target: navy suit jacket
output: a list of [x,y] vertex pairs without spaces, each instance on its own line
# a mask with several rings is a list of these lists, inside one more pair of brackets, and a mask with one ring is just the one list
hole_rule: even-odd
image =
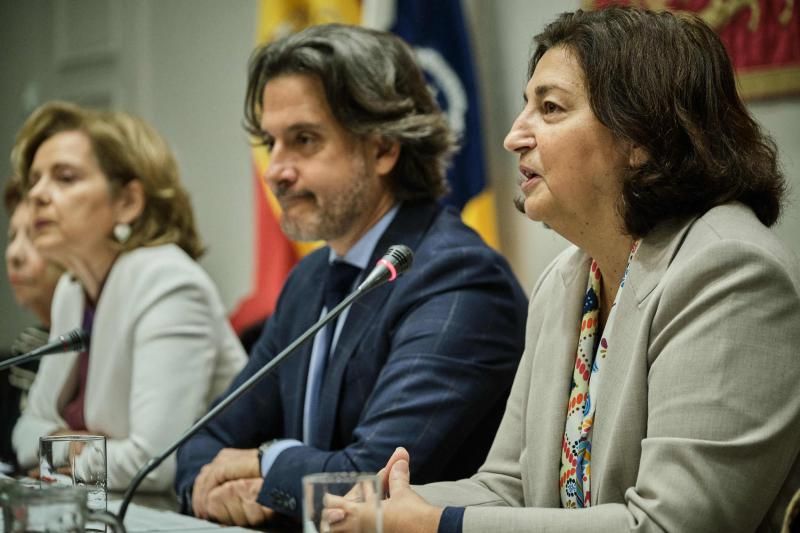
[[[299,445],[281,452],[266,477],[258,501],[282,514],[300,515],[301,479],[306,474],[328,471],[374,472],[381,468],[397,446],[405,446],[410,451],[412,480],[419,483],[461,478],[475,472],[484,460],[499,423],[524,344],[527,299],[505,260],[461,222],[456,212],[431,203],[405,203],[382,236],[373,254],[374,263],[391,244],[405,244],[415,251],[414,265],[406,275],[367,294],[351,306],[321,387],[322,449]],[[301,439],[305,390],[312,343],[308,342],[179,449],[176,488],[185,512],[191,511],[190,492],[200,468],[211,461],[222,448],[254,448],[274,438]],[[294,268],[285,285],[274,312],[250,356],[249,363],[231,385],[231,389],[242,383],[319,319],[329,252],[327,247],[308,255]]]

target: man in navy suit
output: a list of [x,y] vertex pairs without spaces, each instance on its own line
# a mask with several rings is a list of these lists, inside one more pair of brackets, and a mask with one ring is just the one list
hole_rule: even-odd
[[299,516],[302,475],[326,471],[377,471],[399,443],[414,453],[413,474],[419,482],[455,479],[474,473],[484,459],[497,428],[523,347],[527,300],[505,261],[461,222],[457,214],[435,202],[446,191],[445,168],[454,147],[453,136],[406,44],[391,34],[355,27],[331,25],[313,27],[256,50],[250,61],[245,124],[271,154],[265,180],[282,206],[282,229],[294,239],[326,241],[328,245],[301,260],[287,280],[274,313],[252,352],[249,363],[231,386],[237,387],[311,326],[332,303],[323,303],[334,272],[351,271],[347,291],[357,283],[391,244],[405,244],[415,252],[414,266],[406,275],[367,294],[278,368],[179,449],[176,488],[185,511],[226,524],[257,525],[277,514]]

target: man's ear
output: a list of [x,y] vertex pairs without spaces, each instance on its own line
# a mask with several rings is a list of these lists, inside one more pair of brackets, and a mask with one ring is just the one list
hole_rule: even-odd
[[120,189],[116,199],[117,215],[117,222],[131,224],[143,213],[145,205],[145,195],[143,186],[140,180],[134,179],[129,182]]
[[400,142],[383,138],[379,138],[375,140],[375,167],[376,173],[380,176],[385,176],[390,174],[396,164],[400,154]]

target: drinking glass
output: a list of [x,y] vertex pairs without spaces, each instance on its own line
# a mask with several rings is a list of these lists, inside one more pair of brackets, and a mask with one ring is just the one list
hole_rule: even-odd
[[3,503],[4,517],[3,532],[8,533],[82,533],[88,529],[90,520],[104,528],[108,525],[114,533],[124,533],[125,529],[114,515],[104,510],[99,511],[87,509],[87,490],[81,487],[49,486],[40,490],[21,486],[13,488],[0,488],[0,492],[6,492]]
[[86,489],[88,496],[88,509],[96,511],[105,511],[107,504],[107,479],[106,440],[105,436],[89,435],[62,435],[40,437],[40,483],[42,488],[50,486],[74,486]]
[[[353,473],[322,473],[303,476],[303,533],[327,533],[336,529],[345,528],[349,531],[364,533],[381,533],[382,527],[380,484],[377,476],[373,474]],[[331,521],[330,496],[339,496],[357,504],[355,513],[337,517]]]

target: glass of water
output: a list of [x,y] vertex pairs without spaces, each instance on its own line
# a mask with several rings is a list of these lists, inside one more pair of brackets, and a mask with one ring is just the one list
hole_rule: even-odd
[[87,506],[89,510],[105,511],[107,504],[107,480],[106,437],[93,435],[62,435],[40,437],[40,483],[42,488],[49,486],[75,486],[85,489],[88,497]]
[[[346,531],[356,533],[382,533],[382,526],[380,481],[376,475],[359,473],[321,473],[303,476],[303,533],[329,533],[333,531]],[[354,505],[353,514],[345,513],[336,514],[331,507],[338,507],[335,502],[336,498],[347,500]]]

